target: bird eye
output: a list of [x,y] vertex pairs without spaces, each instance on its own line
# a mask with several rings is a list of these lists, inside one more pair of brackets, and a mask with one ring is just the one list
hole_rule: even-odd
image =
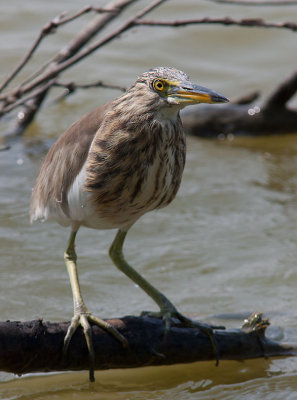
[[164,82],[158,79],[155,79],[153,82],[153,88],[158,91],[163,91],[165,89],[165,85]]

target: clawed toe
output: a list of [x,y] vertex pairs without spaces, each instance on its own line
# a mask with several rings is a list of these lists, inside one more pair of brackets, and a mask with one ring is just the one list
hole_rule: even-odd
[[[216,362],[216,366],[218,366],[219,362],[219,350],[216,339],[214,333],[214,329],[217,329],[217,327],[207,324],[196,321],[194,321],[191,319],[186,317],[178,312],[175,316],[181,323],[184,327],[194,328],[198,329],[209,337],[215,358]],[[219,327],[221,329],[225,327]]]
[[63,355],[65,356],[68,350],[70,342],[74,334],[80,325],[83,329],[83,330],[89,354],[89,378],[92,383],[95,380],[94,375],[94,371],[95,355],[93,345],[92,336],[92,332],[91,327],[89,323],[87,314],[82,313],[80,314],[75,314],[71,321],[70,326],[69,326],[64,340]]
[[158,318],[162,318],[164,322],[164,337],[166,337],[170,330],[171,326],[178,326],[198,329],[209,337],[212,346],[216,361],[217,366],[219,362],[219,352],[218,347],[214,333],[214,329],[225,329],[225,326],[219,326],[211,325],[195,321],[187,317],[180,313],[175,309],[169,310],[161,310],[158,312],[151,312],[145,311],[141,313],[142,316],[146,316]]
[[112,325],[107,322],[96,317],[89,313],[77,313],[73,317],[69,326],[64,340],[63,355],[65,356],[68,350],[71,339],[79,326],[82,327],[86,342],[89,354],[89,378],[91,382],[95,381],[94,375],[95,355],[93,344],[92,335],[92,330],[89,321],[94,323],[115,337],[119,341],[121,342],[124,347],[128,347],[128,342],[125,337],[118,332]]
[[172,326],[180,326],[199,329],[206,333],[210,332],[215,329],[225,329],[224,326],[213,325],[207,324],[201,322],[195,321],[185,316],[176,310],[172,311],[156,311],[158,312],[143,311],[140,316],[148,316],[154,318],[159,318],[164,320],[165,326],[171,327]]
[[109,322],[102,320],[90,314],[88,317],[89,320],[109,333],[123,345],[123,347],[128,347],[128,342],[126,338],[121,334],[120,334],[118,330],[113,327]]

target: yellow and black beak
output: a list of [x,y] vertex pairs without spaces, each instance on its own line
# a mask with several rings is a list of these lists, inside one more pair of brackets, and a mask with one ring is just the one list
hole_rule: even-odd
[[170,92],[168,93],[170,97],[174,97],[179,104],[183,104],[187,105],[201,103],[224,103],[229,101],[227,98],[214,91],[204,87],[194,84],[190,82],[186,81],[187,82],[181,82],[175,86],[171,86]]

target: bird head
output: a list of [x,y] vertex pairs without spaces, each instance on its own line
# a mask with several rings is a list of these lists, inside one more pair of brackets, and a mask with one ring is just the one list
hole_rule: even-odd
[[227,98],[214,91],[202,86],[192,83],[184,72],[172,68],[164,67],[158,67],[150,70],[142,74],[135,83],[142,83],[148,86],[155,101],[160,105],[172,107],[176,106],[179,109],[189,105],[200,103],[224,103],[229,101]]

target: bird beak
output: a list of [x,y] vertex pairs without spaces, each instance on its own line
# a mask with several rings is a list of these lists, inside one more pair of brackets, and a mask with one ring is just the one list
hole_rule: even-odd
[[171,95],[181,104],[185,104],[210,103],[224,103],[229,101],[227,98],[207,88],[194,84],[190,82],[182,82],[176,86]]

